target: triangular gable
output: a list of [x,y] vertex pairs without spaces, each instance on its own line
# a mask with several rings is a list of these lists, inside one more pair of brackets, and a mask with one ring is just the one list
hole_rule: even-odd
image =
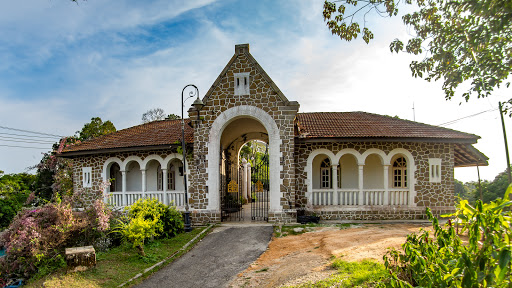
[[216,88],[221,82],[223,78],[233,65],[241,54],[245,55],[249,61],[263,78],[270,86],[273,90],[283,102],[286,105],[298,105],[298,102],[294,101],[289,101],[273,81],[255,59],[249,52],[249,44],[239,44],[235,46],[235,53],[219,75],[203,98],[203,104],[207,101]]

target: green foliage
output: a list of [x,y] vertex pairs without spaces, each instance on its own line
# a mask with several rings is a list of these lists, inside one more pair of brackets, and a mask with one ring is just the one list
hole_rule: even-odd
[[[428,81],[443,79],[443,88],[446,99],[451,99],[459,85],[467,82],[469,89],[461,95],[467,102],[475,93],[478,98],[489,96],[495,88],[499,88],[512,72],[512,61],[512,0],[461,0],[455,1],[433,0],[428,1],[420,0],[344,0],[335,2],[324,1],[323,17],[332,33],[349,42],[360,35],[367,44],[373,37],[373,33],[365,26],[367,22],[366,15],[371,12],[390,17],[398,15],[398,5],[409,5],[416,10],[402,17],[404,23],[416,33],[406,43],[396,38],[390,45],[390,51],[395,52],[404,51],[413,55],[423,54],[420,61],[412,61],[410,66],[413,76],[423,78]],[[512,104],[512,99],[508,99],[508,105]],[[508,81],[505,87],[510,87]],[[363,25],[362,31],[359,22]]]
[[96,137],[108,134],[116,131],[114,124],[109,120],[104,123],[100,117],[92,117],[90,123],[86,123],[81,130],[76,132],[78,135],[79,140],[84,141]]
[[181,116],[174,114],[170,113],[172,114],[170,114],[164,119],[171,120],[177,120],[181,119]]
[[348,262],[338,258],[332,262],[331,267],[337,270],[335,274],[326,279],[313,283],[309,282],[295,287],[374,287],[387,276],[385,267],[381,264],[370,260],[364,260],[360,262]]
[[9,226],[9,225],[16,215],[22,208],[30,195],[30,190],[33,189],[36,179],[35,175],[24,173],[18,174],[9,174],[0,176],[0,230]]
[[510,185],[504,199],[499,199],[487,204],[477,201],[476,206],[472,207],[466,199],[460,202],[455,213],[446,217],[455,217],[461,228],[461,233],[467,233],[468,239],[467,243],[463,242],[456,232],[453,222],[449,220],[446,226],[442,227],[427,208],[427,214],[433,225],[435,237],[431,237],[428,231],[422,230],[419,235],[413,234],[408,235],[407,240],[402,246],[403,252],[391,249],[384,258],[386,267],[390,270],[391,278],[383,286],[392,287],[510,287],[512,283],[510,278],[511,266],[511,244],[512,232],[510,224],[512,219],[510,208],[512,204],[508,197],[512,190]]
[[[494,180],[490,181],[486,180],[481,181],[480,185],[482,189],[482,199],[481,199],[479,183],[477,182],[468,182],[463,184],[457,180],[455,183],[455,188],[456,196],[459,196],[460,198],[468,200],[470,204],[475,205],[476,201],[478,200],[483,200],[484,203],[488,203],[499,198],[503,198],[507,189],[509,183],[508,182],[507,171],[505,170],[497,175]],[[460,187],[461,184],[464,187]]]
[[172,237],[183,231],[184,226],[183,217],[179,211],[174,206],[170,207],[162,203],[155,199],[140,199],[130,206],[126,207],[128,219],[124,221],[120,221],[114,231],[119,233],[127,240],[133,244],[133,247],[137,247],[144,257],[144,243],[146,239],[155,237],[168,238]]

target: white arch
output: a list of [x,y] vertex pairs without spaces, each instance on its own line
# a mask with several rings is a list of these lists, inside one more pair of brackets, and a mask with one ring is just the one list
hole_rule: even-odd
[[128,156],[123,162],[121,167],[121,171],[126,171],[126,169],[129,163],[133,161],[137,162],[139,164],[140,170],[144,170],[145,168],[145,166],[143,166],[143,162],[140,157],[136,156]]
[[280,165],[280,150],[281,142],[279,129],[273,118],[262,109],[252,106],[243,105],[230,108],[220,114],[213,123],[209,132],[208,155],[207,154],[208,166],[208,177],[207,182],[208,188],[208,210],[216,211],[220,211],[219,179],[220,179],[219,171],[220,139],[225,128],[232,122],[237,119],[246,117],[254,119],[261,123],[267,131],[269,138],[269,156],[270,204],[270,211],[275,212],[279,212],[283,210],[280,202],[281,195],[280,186],[282,182],[280,178],[280,173],[283,169]]
[[104,163],[103,168],[102,178],[103,176],[103,181],[105,181],[109,179],[108,176],[108,171],[110,164],[115,163],[117,163],[121,169],[123,163],[119,158],[115,157],[110,157],[112,158],[108,158]]
[[364,165],[364,159],[362,155],[356,150],[351,148],[347,148],[343,149],[336,154],[334,159],[335,163],[339,163],[341,157],[347,154],[353,155],[356,158],[358,165]]
[[398,154],[400,154],[404,156],[406,158],[408,167],[415,167],[415,163],[413,155],[407,150],[402,148],[396,148],[389,152],[387,156],[387,160],[386,161],[391,164],[392,164],[391,161],[394,156]]
[[389,165],[389,161],[385,152],[379,149],[375,148],[371,148],[367,150],[362,154],[363,164],[365,163],[367,157],[372,154],[376,154],[380,157],[382,165]]
[[[169,163],[176,159],[180,160],[180,161],[183,165],[183,158],[182,154],[174,153],[172,153],[168,155],[163,159],[163,163],[165,163],[160,167],[168,167]],[[185,167],[188,172],[188,163],[184,163],[186,164]],[[188,184],[187,187],[189,186]]]
[[333,152],[327,149],[321,148],[323,149],[317,149],[311,152],[308,157],[306,167],[306,173],[307,177],[306,182],[307,188],[306,199],[307,197],[309,203],[312,203],[313,177],[313,161],[316,156],[321,155],[325,155],[330,159],[331,163],[331,165],[333,164],[337,165],[339,163],[332,160],[336,159],[336,157]]
[[141,170],[147,170],[147,166],[148,164],[151,160],[155,160],[160,163],[161,167],[165,167],[165,163],[161,156],[154,154],[148,156],[142,161]]
[[415,173],[416,171],[416,167],[414,158],[411,152],[403,148],[396,148],[389,152],[387,156],[388,157],[387,161],[392,164],[391,161],[394,156],[398,154],[402,155],[406,158],[407,164],[407,172],[409,184],[409,206],[416,206],[414,199],[416,195],[415,187],[416,181]]

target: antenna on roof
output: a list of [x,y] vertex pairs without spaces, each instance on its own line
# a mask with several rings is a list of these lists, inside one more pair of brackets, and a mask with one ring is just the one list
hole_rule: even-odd
[[413,108],[412,106],[413,114],[413,121],[415,121],[415,110],[414,101],[413,103]]

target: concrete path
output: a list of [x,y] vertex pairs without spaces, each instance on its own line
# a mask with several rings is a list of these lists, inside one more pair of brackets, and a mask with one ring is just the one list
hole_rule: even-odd
[[169,265],[163,268],[135,287],[141,288],[158,287],[178,287],[182,288],[193,287],[226,287],[230,280],[240,272],[244,270],[262,254],[266,250],[271,239],[272,230],[272,226],[240,225],[241,226],[234,225],[230,226],[221,226],[216,228],[190,251]]

